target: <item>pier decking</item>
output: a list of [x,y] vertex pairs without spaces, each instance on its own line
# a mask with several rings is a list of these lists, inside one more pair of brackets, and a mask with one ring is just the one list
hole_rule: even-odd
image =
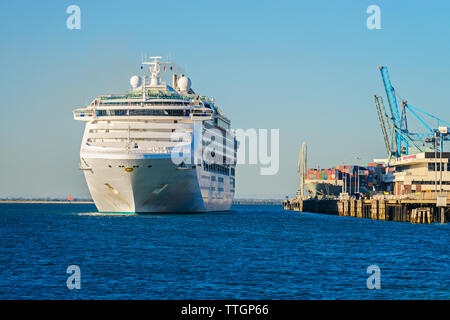
[[446,223],[450,217],[450,211],[448,205],[440,206],[439,200],[435,199],[370,199],[366,200],[360,199],[342,199],[338,200],[322,199],[308,199],[304,200],[300,199],[294,199],[290,200],[284,200],[283,205],[285,210],[291,210],[303,212],[308,212],[330,214],[342,216],[347,216],[359,218],[368,218],[377,220],[407,222],[416,223],[431,223],[435,222],[442,223]]

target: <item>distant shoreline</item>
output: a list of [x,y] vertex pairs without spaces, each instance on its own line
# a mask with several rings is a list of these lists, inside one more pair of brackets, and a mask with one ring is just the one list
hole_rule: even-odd
[[[20,204],[94,204],[93,200],[74,200],[70,201],[66,200],[0,200],[0,203],[15,204],[13,203]],[[283,200],[275,200],[271,199],[267,200],[255,199],[233,199],[233,204],[239,204],[243,205],[247,204],[274,205],[281,205]]]
[[73,200],[75,201],[61,200],[0,200],[0,203],[24,203],[43,204],[47,203],[62,204],[94,204],[94,202],[92,201],[81,201]]

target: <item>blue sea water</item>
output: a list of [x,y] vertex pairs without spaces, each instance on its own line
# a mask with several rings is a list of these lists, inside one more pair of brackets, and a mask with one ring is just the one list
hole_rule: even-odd
[[[450,224],[422,225],[333,216],[310,213],[286,212],[279,206],[242,205],[233,207],[231,212],[197,214],[143,215],[99,215],[93,205],[72,204],[0,204],[0,299],[450,299],[449,244]],[[372,264],[381,268],[381,290],[367,290],[367,268]],[[81,289],[69,290],[65,284],[69,276],[66,272],[68,265],[79,265],[81,272]]]

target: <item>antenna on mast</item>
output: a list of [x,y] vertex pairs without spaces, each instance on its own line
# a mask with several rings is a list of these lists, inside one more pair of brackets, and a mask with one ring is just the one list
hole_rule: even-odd
[[161,81],[161,66],[162,64],[166,65],[170,65],[172,63],[169,61],[161,61],[159,60],[163,58],[160,56],[154,56],[148,58],[152,61],[143,61],[142,64],[145,65],[149,65],[149,70],[151,74],[151,80],[150,85],[153,86],[157,86],[162,84]]

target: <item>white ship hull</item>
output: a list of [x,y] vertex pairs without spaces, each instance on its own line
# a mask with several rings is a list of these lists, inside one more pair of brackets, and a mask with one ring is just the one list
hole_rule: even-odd
[[[230,209],[234,193],[233,184],[230,177],[220,177],[224,181],[219,181],[219,175],[205,171],[200,167],[186,169],[177,167],[170,158],[154,159],[137,158],[133,159],[121,159],[83,158],[89,169],[85,169],[85,176],[88,187],[99,212],[136,213],[171,213],[221,211],[226,211]],[[124,168],[133,168],[132,172],[127,172]]]

